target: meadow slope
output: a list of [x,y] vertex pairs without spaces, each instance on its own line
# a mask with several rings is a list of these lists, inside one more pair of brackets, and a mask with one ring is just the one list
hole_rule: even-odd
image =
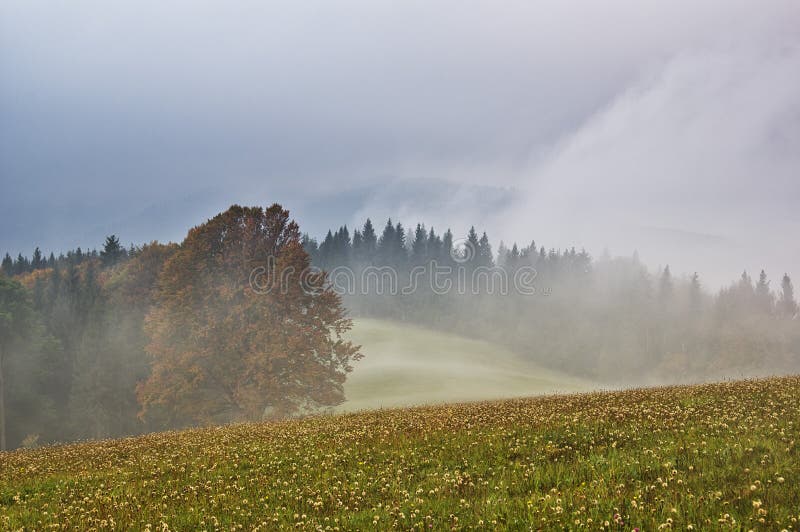
[[472,401],[591,390],[596,386],[592,383],[544,368],[521,358],[514,353],[491,343],[393,321],[358,318],[348,338],[362,346],[364,358],[354,364],[354,371],[349,375],[345,384],[346,402],[337,408],[339,412],[462,401]]
[[659,528],[797,530],[800,517],[800,376],[751,381],[558,396],[392,410],[154,434],[145,437],[0,453],[0,529],[159,529],[163,530],[300,528],[305,529],[608,529]]

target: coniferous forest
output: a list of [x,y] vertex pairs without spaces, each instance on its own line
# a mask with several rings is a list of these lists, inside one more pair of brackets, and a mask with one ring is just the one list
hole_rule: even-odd
[[[493,246],[488,236],[471,228],[463,235],[389,221],[379,230],[368,220],[352,233],[344,226],[319,240],[303,234],[280,205],[266,209],[234,207],[190,231],[182,244],[149,243],[125,248],[114,234],[98,249],[78,249],[57,255],[36,249],[32,257],[4,255],[0,287],[0,421],[4,448],[89,438],[107,438],[170,428],[304,414],[337,405],[345,399],[341,385],[361,354],[345,337],[352,318],[369,317],[397,320],[491,341],[542,365],[587,378],[606,386],[628,386],[800,371],[800,322],[791,279],[785,274],[772,279],[764,272],[746,273],[718,292],[705,289],[700,275],[674,276],[668,266],[652,272],[636,257],[591,257],[585,250],[549,248],[539,242]],[[259,291],[253,285],[252,272],[268,263],[274,258],[271,283],[283,274],[281,290]],[[441,270],[433,283],[429,274],[434,267]],[[327,273],[303,276],[317,268]]]

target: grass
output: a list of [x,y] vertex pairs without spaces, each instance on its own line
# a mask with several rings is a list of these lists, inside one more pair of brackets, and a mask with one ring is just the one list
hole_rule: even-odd
[[386,320],[357,319],[349,338],[361,345],[365,358],[356,364],[345,385],[346,402],[338,408],[338,412],[350,412],[359,410],[461,401],[472,401],[592,390],[592,383],[540,367],[488,342],[471,339]]
[[207,529],[456,529],[656,529],[660,528],[798,530],[800,515],[800,377],[545,397],[379,411],[278,422],[154,434],[145,437],[0,453],[0,529],[95,528],[184,530]]

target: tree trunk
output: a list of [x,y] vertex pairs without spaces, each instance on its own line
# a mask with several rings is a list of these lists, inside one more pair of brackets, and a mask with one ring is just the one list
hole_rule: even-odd
[[5,406],[5,393],[4,370],[3,366],[4,358],[4,350],[2,345],[0,345],[0,451],[6,451],[6,429]]

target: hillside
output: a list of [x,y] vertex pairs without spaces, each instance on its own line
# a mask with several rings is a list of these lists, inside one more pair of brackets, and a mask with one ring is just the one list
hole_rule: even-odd
[[547,393],[584,391],[592,389],[591,383],[542,368],[519,358],[514,353],[484,341],[475,340],[387,320],[357,319],[349,337],[352,341],[361,345],[364,358],[356,364],[345,385],[346,402],[337,410],[347,411],[459,401],[469,401],[526,396]]
[[149,436],[0,454],[0,529],[67,529],[116,528],[172,530],[207,529],[406,529],[589,528],[653,530],[659,528],[797,530],[800,517],[800,376],[753,381],[546,397],[373,412],[155,434]]

